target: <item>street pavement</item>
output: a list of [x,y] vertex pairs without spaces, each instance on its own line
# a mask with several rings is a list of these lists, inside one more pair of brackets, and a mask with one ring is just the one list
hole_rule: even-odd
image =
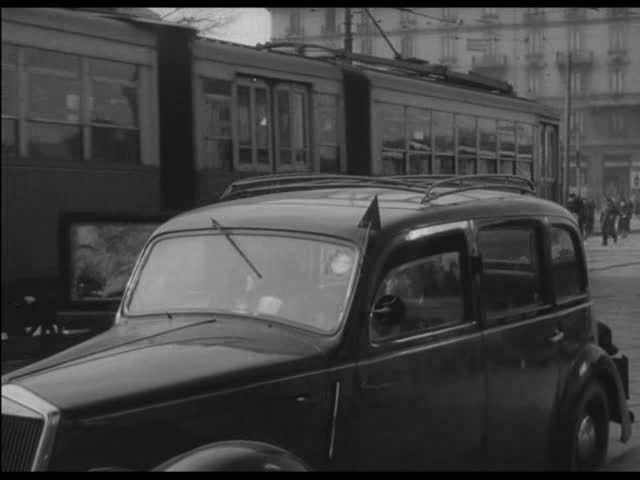
[[626,239],[619,238],[616,245],[609,239],[609,246],[602,246],[602,236],[592,237],[586,240],[585,247],[590,275],[590,284],[596,318],[609,326],[612,330],[614,344],[629,358],[630,396],[628,403],[636,418],[631,439],[626,445],[619,441],[620,430],[617,424],[612,423],[607,464],[602,471],[640,471],[640,232],[629,235]]

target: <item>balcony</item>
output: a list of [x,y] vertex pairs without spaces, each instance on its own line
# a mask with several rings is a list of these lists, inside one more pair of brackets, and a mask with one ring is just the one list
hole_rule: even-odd
[[619,47],[615,48],[609,49],[608,54],[609,64],[614,65],[627,65],[630,61],[628,51],[628,49],[624,47]]
[[417,19],[413,18],[405,18],[400,21],[400,25],[401,29],[408,29],[415,28],[417,25]]
[[499,20],[499,16],[497,12],[483,12],[481,18],[483,22],[488,23],[497,23]]
[[608,8],[608,16],[611,18],[623,18],[627,16],[631,13],[630,8],[626,7],[619,7],[617,8]]
[[507,66],[507,59],[506,55],[488,54],[477,56],[472,56],[472,70],[492,70],[492,71],[505,69]]
[[527,68],[534,69],[543,69],[546,65],[544,58],[544,53],[541,51],[536,51],[534,52],[528,52],[525,57]]
[[531,25],[538,25],[545,22],[546,18],[545,12],[541,10],[542,11],[528,11],[524,13],[524,23]]
[[[570,52],[571,58],[572,66],[580,66],[587,67],[593,65],[593,51],[589,50],[574,50]],[[557,64],[561,67],[566,68],[568,62],[569,54],[566,52],[557,52],[557,56],[556,58]]]

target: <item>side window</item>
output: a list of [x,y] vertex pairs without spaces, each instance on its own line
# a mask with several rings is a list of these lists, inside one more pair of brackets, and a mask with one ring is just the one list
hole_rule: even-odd
[[386,295],[398,296],[404,305],[405,315],[397,323],[385,324],[372,317],[371,338],[374,343],[400,337],[406,337],[432,330],[464,323],[464,291],[461,270],[461,253],[456,251],[449,251],[428,256],[399,266],[388,273],[378,289],[376,300]]
[[537,229],[532,225],[503,225],[479,230],[479,246],[483,261],[483,273],[482,286],[488,319],[503,317],[515,310],[534,308],[543,304],[542,281]]
[[559,226],[553,226],[551,232],[552,232],[551,243],[552,265],[553,272],[555,293],[558,299],[561,299],[585,293],[586,289],[586,281],[583,268],[581,268],[580,260],[577,254],[578,249],[576,247],[578,240],[576,236],[567,229]]

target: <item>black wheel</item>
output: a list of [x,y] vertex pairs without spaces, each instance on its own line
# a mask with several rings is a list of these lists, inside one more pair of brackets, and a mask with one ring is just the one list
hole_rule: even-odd
[[607,395],[601,384],[596,381],[587,386],[574,410],[570,442],[570,471],[594,471],[603,465],[606,459],[609,433],[609,415]]

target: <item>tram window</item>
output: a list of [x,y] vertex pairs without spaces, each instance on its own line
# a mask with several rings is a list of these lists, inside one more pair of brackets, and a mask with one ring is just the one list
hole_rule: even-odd
[[457,142],[458,166],[457,172],[462,175],[467,174],[474,174],[476,169],[477,141],[477,131],[476,118],[468,115],[456,115]]
[[432,148],[431,143],[431,111],[424,109],[408,107],[406,113],[407,119],[408,165],[407,169],[409,174],[428,174],[432,172],[431,159]]
[[17,159],[17,126],[18,104],[18,83],[17,60],[17,48],[11,45],[3,44],[2,47],[2,161],[13,160]]
[[315,109],[317,117],[317,144],[319,155],[319,168],[321,172],[332,173],[340,172],[340,153],[338,141],[337,129],[338,107],[338,98],[334,95],[317,95],[315,98]]
[[498,121],[498,135],[499,149],[500,173],[507,174],[515,174],[515,132],[514,123],[509,121]]
[[487,173],[492,174],[497,172],[497,121],[493,119],[483,118],[479,118],[478,121],[479,143],[479,154],[478,173]]
[[517,159],[516,174],[533,180],[533,126],[528,124],[518,123],[516,124],[517,140]]
[[231,99],[232,81],[208,78],[203,78],[202,83],[204,99],[202,103],[203,115],[202,150],[198,168],[203,169],[211,168],[231,170],[233,157],[232,146]]
[[271,126],[270,97],[267,85],[256,79],[239,81],[236,87],[237,99],[238,153],[237,169],[245,171],[272,171],[272,165]]
[[383,175],[397,175],[404,174],[404,153],[402,152],[385,151],[382,155],[382,165]]
[[91,89],[92,101],[90,101],[91,141],[91,158],[95,161],[116,163],[137,164],[139,160],[138,103],[138,66],[129,64],[102,60],[89,60],[89,71],[91,79]]
[[380,104],[380,113],[379,117],[382,123],[382,169],[384,175],[393,175],[404,174],[406,167],[405,162],[407,145],[405,131],[405,107],[398,105],[384,104]]
[[308,127],[307,123],[308,113],[306,92],[302,87],[280,84],[275,89],[275,96],[276,120],[275,125],[276,131],[277,171],[288,171],[293,170],[306,171],[311,169],[308,140]]
[[454,139],[454,114],[445,112],[433,112],[432,117],[432,125],[434,138],[436,158],[435,166],[436,170],[434,173],[439,174],[455,174]]

